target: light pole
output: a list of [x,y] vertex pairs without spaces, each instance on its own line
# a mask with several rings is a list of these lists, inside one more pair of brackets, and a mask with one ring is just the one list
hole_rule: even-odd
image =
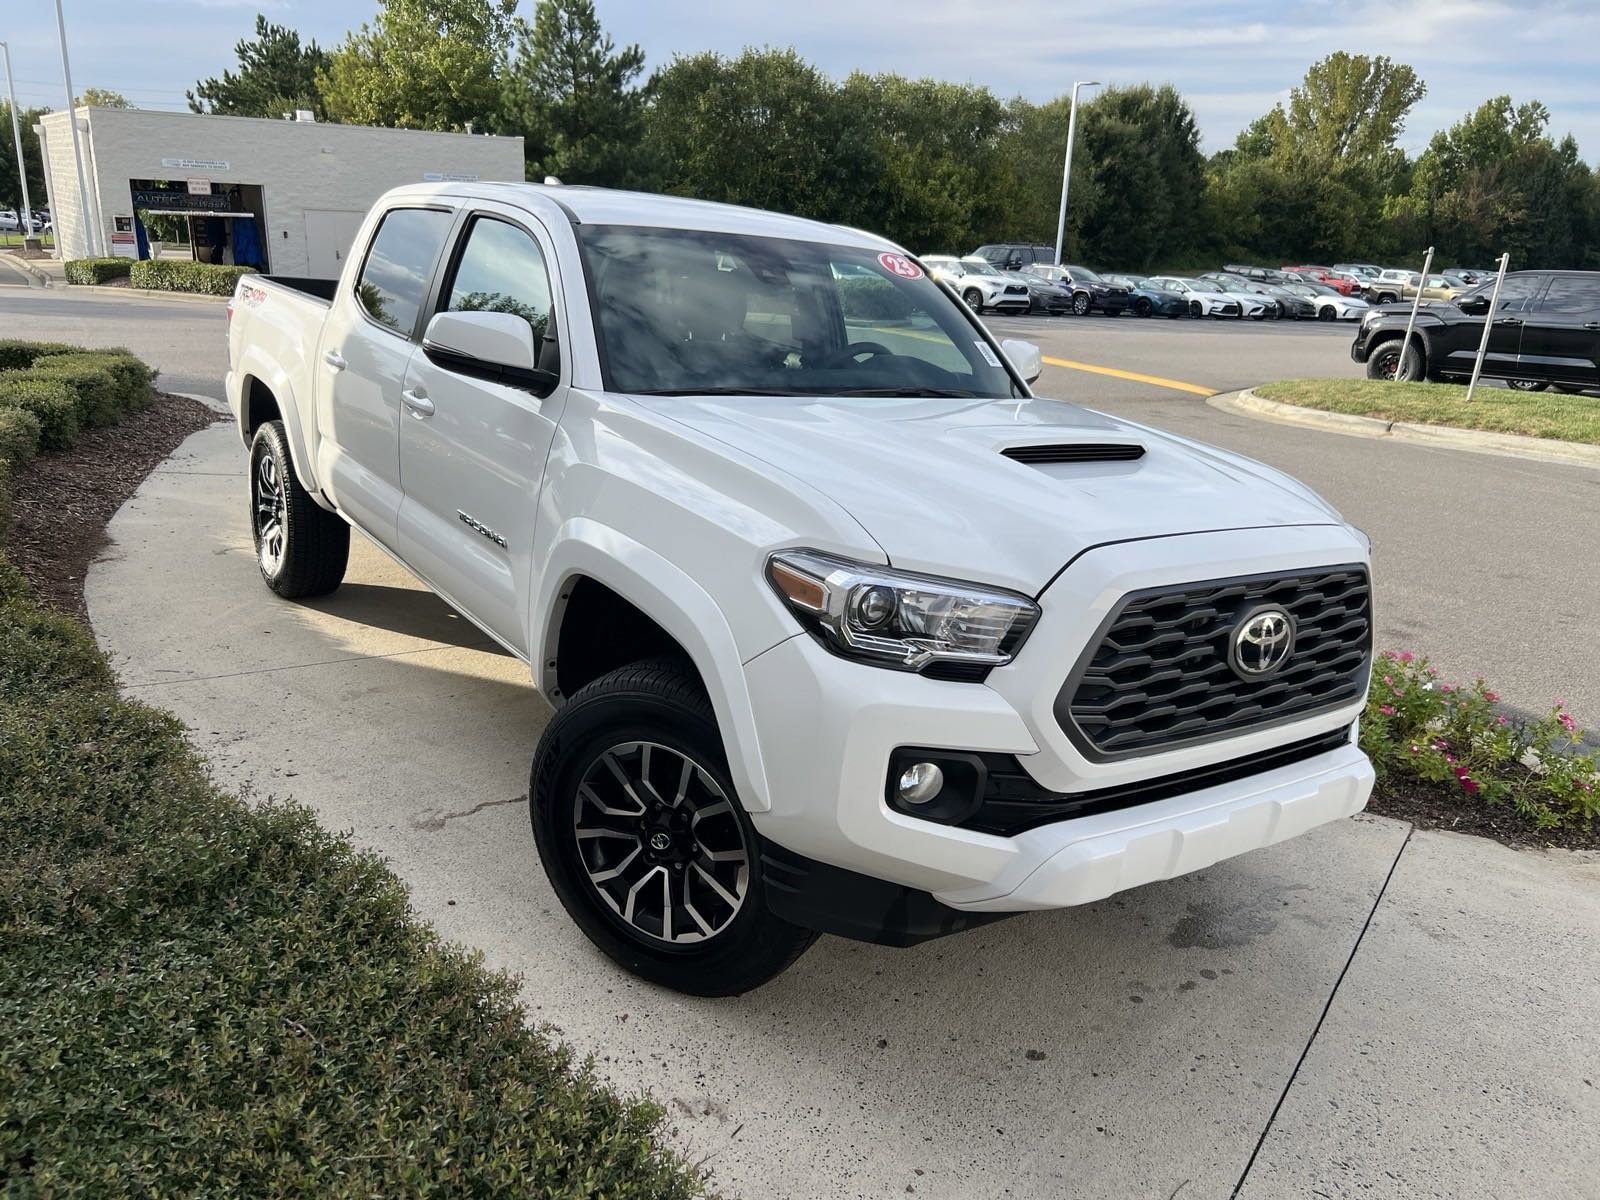
[[1064,236],[1073,146],[1075,137],[1076,112],[1079,88],[1101,85],[1098,81],[1078,81],[1073,84],[1069,116],[1069,122],[1060,206],[1058,220],[1058,228],[1055,246],[1055,265],[1061,266],[1064,250]]
[[[84,170],[81,143],[77,123],[75,99],[70,77],[70,71],[62,5],[62,0],[55,0],[59,40],[66,94],[68,119],[71,133],[78,188],[81,220],[86,231],[87,253],[89,257],[99,257],[99,237],[89,205],[88,196],[89,191]],[[58,240],[62,237],[64,230],[58,227],[56,233]]]
[[26,179],[26,169],[10,60],[8,43],[0,41],[0,55],[3,55],[11,118],[21,188],[24,247],[28,246],[33,234],[31,204]]

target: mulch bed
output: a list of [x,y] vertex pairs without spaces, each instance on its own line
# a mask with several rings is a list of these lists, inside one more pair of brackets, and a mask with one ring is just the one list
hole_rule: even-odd
[[1366,811],[1410,822],[1418,828],[1484,836],[1518,848],[1556,848],[1572,850],[1600,850],[1600,828],[1560,828],[1540,832],[1508,806],[1493,806],[1465,798],[1461,792],[1430,782],[1397,778],[1391,775],[1377,785]]
[[12,482],[13,520],[6,537],[7,555],[29,580],[40,600],[88,622],[83,593],[85,574],[106,543],[105,525],[154,468],[191,434],[225,418],[196,400],[161,392],[151,409],[128,416],[115,426],[83,432],[71,450],[42,455],[18,470]]

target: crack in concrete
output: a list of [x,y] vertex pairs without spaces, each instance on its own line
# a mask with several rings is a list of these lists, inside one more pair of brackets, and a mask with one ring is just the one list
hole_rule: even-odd
[[1403,855],[1416,829],[1415,825],[1409,826],[1358,935],[1297,1060],[1267,1120],[1241,1175],[1230,1194],[1230,1200],[1237,1200],[1285,1101],[1296,1080],[1331,1009],[1337,994],[1357,954]]
[[425,810],[410,819],[413,828],[429,832],[441,831],[449,821],[471,816],[488,808],[521,803],[527,800],[527,793],[506,799],[484,801],[468,809],[454,812],[441,812],[437,810]]

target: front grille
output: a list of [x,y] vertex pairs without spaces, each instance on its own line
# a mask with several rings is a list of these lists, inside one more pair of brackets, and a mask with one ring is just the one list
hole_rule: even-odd
[[1027,295],[1027,290],[1024,285],[1006,285],[1004,290],[1006,295]]
[[1222,314],[1232,316],[1241,314],[1241,307],[1238,303],[1232,302],[1219,305],[1219,310]]
[[[1361,699],[1369,674],[1372,636],[1370,586],[1365,567],[1349,565],[1292,575],[1264,575],[1139,591],[1126,596],[1112,613],[1055,700],[1055,714],[1064,731],[1087,757],[1098,761],[1177,748],[1298,719]],[[1229,665],[1229,643],[1241,618],[1264,605],[1276,605],[1288,613],[1294,626],[1294,646],[1285,664],[1273,674],[1249,680]]]

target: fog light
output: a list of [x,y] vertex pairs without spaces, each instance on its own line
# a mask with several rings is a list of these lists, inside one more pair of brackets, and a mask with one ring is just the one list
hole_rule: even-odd
[[897,796],[903,802],[913,806],[925,804],[936,798],[942,789],[944,781],[943,771],[936,763],[921,762],[908,767],[900,776],[897,786]]

